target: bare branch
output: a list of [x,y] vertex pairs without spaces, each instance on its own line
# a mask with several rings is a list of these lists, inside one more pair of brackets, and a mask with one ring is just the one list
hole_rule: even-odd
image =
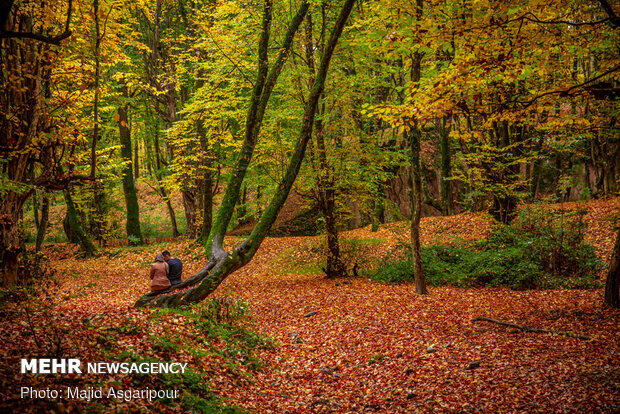
[[46,43],[56,45],[60,45],[61,41],[71,36],[70,23],[72,12],[72,1],[74,0],[69,0],[67,16],[65,27],[64,31],[58,35],[52,37],[30,32],[0,31],[0,39],[21,38],[19,39],[27,38],[32,39]]

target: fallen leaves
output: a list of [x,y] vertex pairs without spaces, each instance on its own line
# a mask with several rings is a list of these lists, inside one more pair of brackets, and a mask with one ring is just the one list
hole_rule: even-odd
[[[246,301],[254,314],[256,329],[278,341],[275,349],[260,351],[264,368],[247,380],[232,374],[216,358],[197,358],[183,350],[182,342],[205,340],[190,322],[172,313],[154,321],[149,310],[132,310],[133,303],[148,289],[148,265],[161,246],[116,249],[113,255],[92,259],[75,259],[57,247],[52,261],[60,284],[48,294],[61,301],[59,305],[33,315],[32,329],[19,306],[3,309],[0,319],[0,334],[5,344],[1,372],[3,384],[11,394],[24,379],[15,369],[18,358],[37,356],[54,349],[52,339],[37,345],[31,331],[41,332],[54,324],[64,334],[63,353],[92,361],[105,360],[106,349],[123,349],[144,355],[152,353],[153,337],[174,334],[174,356],[211,374],[204,378],[229,402],[259,412],[445,412],[449,411],[508,412],[611,412],[620,408],[620,371],[618,367],[620,312],[602,307],[602,290],[515,291],[486,288],[462,289],[451,287],[430,288],[430,296],[416,296],[413,285],[381,285],[362,278],[330,281],[317,272],[298,272],[294,270],[318,268],[320,238],[291,237],[266,239],[254,260],[228,278],[217,291],[216,296],[231,294]],[[474,239],[485,237],[492,227],[483,214],[467,214],[422,219],[422,241],[427,244],[437,241],[448,242],[455,237]],[[345,239],[375,240],[364,245],[361,252],[378,262],[398,244],[407,241],[408,229],[406,223],[383,224],[377,233],[368,227],[343,234]],[[609,218],[620,209],[620,198],[590,201],[588,237],[604,258],[610,252],[614,235]],[[539,329],[576,332],[593,338],[588,341],[544,333],[512,332],[503,326],[471,322],[478,315]],[[184,260],[185,278],[205,265],[201,249],[188,241],[168,245]],[[54,384],[54,376],[26,377],[29,386]],[[124,381],[122,376],[77,378],[73,381]],[[67,409],[80,407],[79,402],[67,402]],[[142,403],[137,399],[128,409],[138,409]],[[177,409],[157,405],[163,411]]]

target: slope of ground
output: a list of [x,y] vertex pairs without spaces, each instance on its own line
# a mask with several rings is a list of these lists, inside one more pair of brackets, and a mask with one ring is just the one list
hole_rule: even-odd
[[[511,291],[506,289],[460,289],[451,287],[431,288],[429,297],[416,296],[413,285],[381,285],[362,278],[327,280],[317,271],[301,271],[303,263],[315,261],[319,253],[319,237],[267,238],[252,262],[229,277],[216,292],[216,296],[233,296],[247,301],[253,313],[257,329],[278,341],[275,349],[260,352],[265,367],[249,381],[240,381],[222,374],[209,379],[230,402],[260,413],[341,412],[617,412],[620,408],[620,369],[618,365],[620,312],[602,307],[602,289],[584,290]],[[65,299],[54,314],[77,319],[98,317],[130,319],[140,327],[149,313],[130,309],[136,299],[148,289],[148,267],[156,252],[166,248],[184,260],[186,278],[206,262],[199,248],[187,242],[115,250],[110,257],[82,260],[63,256],[60,250],[51,256],[61,285],[54,294]],[[468,213],[446,218],[435,217],[422,219],[422,242],[447,241],[454,237],[483,238],[491,229],[485,215]],[[620,199],[589,201],[587,237],[596,245],[601,256],[608,258],[614,235],[610,218],[620,210]],[[369,227],[346,233],[345,239],[368,240],[374,261],[379,261],[394,245],[407,240],[407,225],[395,222],[372,233]],[[26,349],[35,348],[32,338],[28,338],[28,324],[3,317],[0,332],[7,340],[4,361],[13,361]],[[471,320],[480,315],[540,328],[574,332],[591,337],[587,340],[547,334],[516,332],[508,328]],[[148,349],[149,344],[140,333],[123,339],[137,349]],[[72,346],[84,348],[101,346],[87,339],[75,339]],[[565,208],[576,208],[576,204],[564,204]]]

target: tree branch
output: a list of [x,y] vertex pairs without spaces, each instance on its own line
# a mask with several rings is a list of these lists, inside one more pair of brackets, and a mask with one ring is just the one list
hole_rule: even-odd
[[591,340],[591,338],[587,336],[573,333],[574,332],[560,331],[550,330],[537,328],[533,328],[529,327],[508,322],[506,322],[482,316],[479,316],[472,319],[473,322],[480,321],[485,321],[501,325],[510,327],[521,330],[521,331],[537,333],[549,333],[557,335],[567,336],[572,337],[579,339],[586,340]]
[[528,101],[523,102],[517,101],[512,102],[524,104],[524,108],[528,107],[534,103],[539,99],[545,96],[556,94],[562,97],[570,96],[571,91],[576,89],[581,88],[602,78],[610,74],[620,70],[620,64],[595,77],[578,85],[574,85],[566,89],[562,89],[551,91],[546,92],[539,95]]
[[61,41],[71,36],[70,23],[72,11],[72,1],[74,0],[69,0],[68,10],[66,19],[65,28],[63,32],[56,36],[50,37],[35,33],[27,32],[0,31],[0,39],[21,38],[19,39],[27,38],[32,39],[46,43],[56,45],[60,45]]

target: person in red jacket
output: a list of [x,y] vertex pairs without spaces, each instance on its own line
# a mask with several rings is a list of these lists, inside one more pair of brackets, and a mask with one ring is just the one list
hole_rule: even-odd
[[151,266],[150,270],[151,286],[151,291],[158,291],[166,289],[170,287],[170,281],[168,278],[169,269],[168,264],[164,260],[164,256],[160,253],[156,254],[155,262]]

